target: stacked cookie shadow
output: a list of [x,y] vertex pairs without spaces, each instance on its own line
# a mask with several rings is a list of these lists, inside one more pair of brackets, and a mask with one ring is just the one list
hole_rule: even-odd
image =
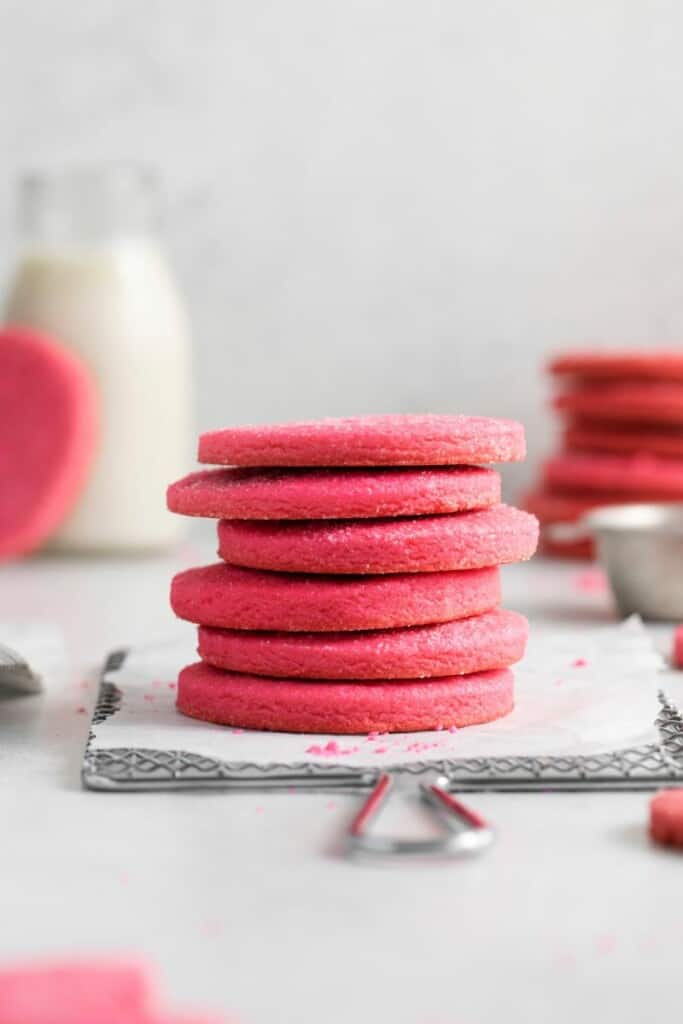
[[546,553],[570,557],[593,557],[591,538],[579,534],[569,539],[556,524],[576,523],[587,511],[600,506],[634,502],[683,501],[683,351],[639,351],[570,352],[555,359],[548,367],[558,387],[552,403],[562,420],[562,451],[545,462],[538,488],[525,498],[524,506],[538,517],[542,525],[542,548]]
[[171,603],[176,615],[197,624],[200,662],[183,669],[178,680],[178,710],[198,719],[241,727],[292,732],[344,734],[456,727],[492,720],[513,707],[513,678],[509,668],[524,652],[528,627],[522,615],[500,609],[499,565],[530,558],[537,544],[538,526],[534,516],[500,503],[500,476],[479,464],[522,459],[525,453],[523,427],[509,421],[453,416],[388,416],[221,430],[200,437],[199,461],[223,467],[192,474],[169,487],[168,508],[180,514],[218,518],[218,563],[181,572],[172,582]]

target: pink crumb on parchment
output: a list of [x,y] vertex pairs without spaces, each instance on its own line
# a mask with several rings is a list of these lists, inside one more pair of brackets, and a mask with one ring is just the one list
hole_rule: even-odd
[[156,697],[152,694],[144,694],[144,700],[150,702],[154,701]]
[[574,575],[572,579],[572,584],[575,590],[585,593],[607,593],[609,589],[608,582],[604,572],[600,568],[595,568],[582,571]]
[[200,931],[203,936],[207,938],[216,938],[223,934],[224,930],[223,924],[220,920],[214,919],[207,919],[200,925]]
[[440,743],[432,742],[416,741],[405,747],[405,752],[411,752],[422,753],[439,747]]
[[389,748],[385,747],[378,747],[373,750],[373,753],[378,754],[383,754],[387,752]]
[[316,756],[343,756],[353,754],[358,752],[360,748],[358,747],[342,748],[335,740],[331,740],[323,746],[315,744],[306,749],[306,753]]
[[674,638],[672,660],[674,667],[681,669],[683,669],[683,624],[676,626],[674,633]]
[[79,714],[87,714],[87,710],[84,706],[80,706],[76,708],[76,713]]
[[606,954],[614,952],[617,945],[617,941],[615,936],[611,934],[605,934],[598,937],[596,942],[596,946],[599,953]]
[[453,734],[458,732],[459,731],[457,726],[453,725],[451,725],[448,730],[449,733]]
[[169,682],[167,685],[169,689],[173,690],[176,689],[177,685],[175,682]]
[[584,658],[577,658],[571,663],[571,667],[576,668],[580,668],[588,666],[588,661]]

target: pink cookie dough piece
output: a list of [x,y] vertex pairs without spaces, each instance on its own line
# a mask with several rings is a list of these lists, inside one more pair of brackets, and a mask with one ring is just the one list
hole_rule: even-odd
[[97,432],[97,397],[94,383],[82,363],[69,350],[50,338],[19,327],[0,329],[0,560],[28,553],[40,546],[63,522],[80,494],[95,452]]
[[458,415],[383,415],[229,428],[202,434],[199,444],[199,462],[243,466],[341,466],[462,465],[523,460],[526,451],[523,426],[515,421]]
[[500,476],[495,471],[481,467],[457,466],[432,468],[318,469],[257,469],[241,468],[208,470],[191,474],[171,485],[167,492],[167,505],[171,511],[185,515],[232,519],[280,520],[377,517],[449,513],[491,506],[499,502],[501,493]]
[[650,802],[650,835],[658,843],[683,847],[683,788],[660,791]]
[[218,529],[220,557],[233,564],[255,568],[292,572],[358,574],[443,571],[478,568],[527,560],[534,554],[538,541],[538,522],[532,515],[512,507],[499,505],[492,508],[458,514],[373,520],[312,521],[271,523],[242,520],[221,520]]
[[234,629],[292,631],[337,631],[379,629],[434,623],[475,615],[497,606],[500,601],[500,579],[497,567],[453,572],[360,577],[356,576],[314,576],[265,572],[219,563],[204,567],[189,569],[175,576],[171,588],[171,605],[177,616],[198,624]]
[[201,720],[242,728],[299,733],[346,734],[366,734],[370,732],[405,732],[464,726],[487,722],[507,714],[513,707],[513,674],[506,669],[422,681],[404,680],[366,683],[287,680],[228,673],[200,662],[184,668],[178,678],[177,706],[182,713]]
[[672,659],[673,664],[676,668],[683,669],[683,625],[677,625],[674,630],[673,656]]
[[630,496],[629,500],[647,500],[651,498],[683,498],[683,460],[665,459],[647,455],[628,456],[605,454],[563,454],[547,461],[544,470],[544,484],[550,489],[612,494],[617,491]]
[[150,1002],[150,989],[143,969],[132,965],[104,962],[75,962],[71,963],[30,965],[0,970],[0,1024],[150,1024],[157,1019],[152,1016]]
[[523,656],[528,636],[528,622],[516,612],[498,609],[468,618],[439,624],[380,631],[293,634],[224,630],[202,626],[198,630],[198,652],[202,660],[219,668],[241,673],[277,677],[341,679],[372,679],[421,678],[464,674],[511,666]]

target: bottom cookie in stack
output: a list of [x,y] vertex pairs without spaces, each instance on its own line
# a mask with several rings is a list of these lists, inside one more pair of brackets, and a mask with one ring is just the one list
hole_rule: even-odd
[[260,730],[313,733],[359,734],[373,732],[405,732],[464,726],[491,721],[508,713],[513,707],[513,674],[505,669],[423,680],[362,681],[292,680],[227,672],[199,662],[182,670],[179,676],[177,706],[184,714],[206,721]]

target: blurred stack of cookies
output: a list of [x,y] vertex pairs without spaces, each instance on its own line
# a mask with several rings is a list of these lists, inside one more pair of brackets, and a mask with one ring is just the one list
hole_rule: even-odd
[[537,488],[525,498],[524,506],[538,517],[542,525],[542,548],[546,553],[570,557],[592,557],[593,549],[589,537],[564,538],[553,528],[559,523],[575,523],[586,511],[605,505],[638,502],[683,500],[683,351],[676,350],[576,352],[559,355],[548,366],[557,388],[552,404],[562,419],[562,444],[560,452],[545,462]]

